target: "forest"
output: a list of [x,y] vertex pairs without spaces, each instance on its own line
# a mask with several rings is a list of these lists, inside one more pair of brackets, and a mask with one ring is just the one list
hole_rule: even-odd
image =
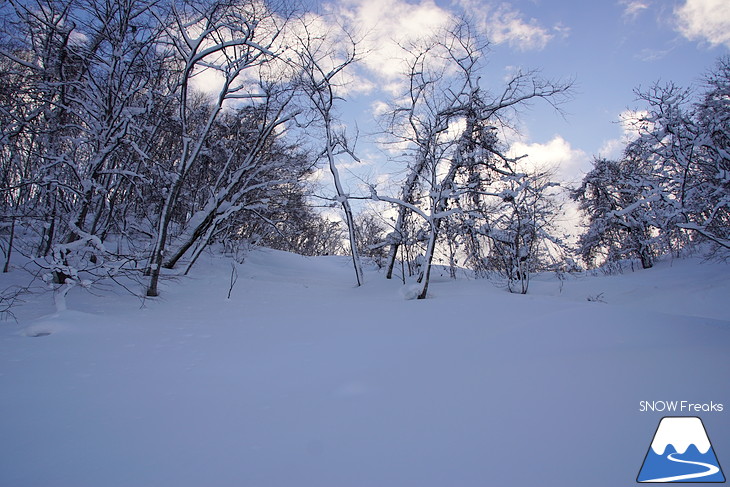
[[[489,42],[464,18],[418,44],[404,45],[403,92],[394,99],[378,122],[381,132],[372,136],[396,151],[391,162],[401,176],[398,192],[386,191],[370,180],[363,194],[349,194],[339,169],[345,161],[358,161],[357,133],[340,118],[349,100],[341,94],[362,54],[359,34],[328,26],[290,4],[255,0],[199,1],[119,0],[7,0],[0,5],[0,243],[5,273],[17,263],[28,273],[28,285],[2,290],[0,309],[6,312],[23,293],[52,288],[58,307],[74,286],[92,287],[102,281],[151,298],[160,295],[160,278],[193,272],[200,255],[212,247],[237,256],[254,245],[309,255],[351,255],[355,283],[363,283],[362,260],[377,262],[386,278],[417,281],[414,297],[426,299],[432,268],[441,261],[455,277],[455,268],[466,268],[478,277],[501,280],[512,293],[527,293],[531,276],[538,272],[568,272],[584,268],[619,266],[630,259],[649,269],[658,256],[691,252],[718,259],[730,257],[730,57],[724,56],[693,87],[664,82],[636,92],[641,107],[632,123],[637,137],[627,142],[619,159],[594,158],[592,169],[577,186],[555,180],[554,172],[527,164],[524,156],[511,156],[505,132],[512,129],[524,106],[544,102],[558,110],[572,99],[573,79],[545,79],[537,69],[517,71],[500,86],[485,86]],[[569,242],[558,222],[567,200],[579,205],[584,220],[578,240]],[[323,198],[314,173],[324,169],[332,197]],[[383,211],[361,211],[360,201],[376,202]],[[328,218],[321,209],[338,209],[341,219]]]

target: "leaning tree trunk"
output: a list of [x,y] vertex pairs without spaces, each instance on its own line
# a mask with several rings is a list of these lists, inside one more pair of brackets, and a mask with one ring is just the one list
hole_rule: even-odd
[[[397,218],[394,231],[398,240],[392,243],[389,250],[386,278],[391,279],[399,247],[403,242],[405,235],[405,220],[408,210],[406,206],[399,206]],[[419,175],[423,172],[426,162],[426,157],[420,157],[418,162],[409,175],[404,185],[401,200],[408,203],[413,203],[413,194],[416,189]]]
[[425,258],[425,267],[419,281],[421,284],[421,289],[416,299],[425,299],[427,295],[433,258],[434,256],[436,243],[438,235],[438,222],[434,221],[431,221],[431,230]]

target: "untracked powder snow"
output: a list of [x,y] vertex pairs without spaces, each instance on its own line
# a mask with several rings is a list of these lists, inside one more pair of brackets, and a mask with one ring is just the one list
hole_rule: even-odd
[[[725,410],[684,414],[701,417],[721,465],[730,465],[730,312],[730,275],[726,263],[662,259],[653,269],[610,275],[535,276],[528,295],[511,294],[488,280],[434,275],[427,300],[412,300],[407,285],[369,267],[364,286],[355,287],[351,259],[336,256],[311,258],[257,248],[238,264],[228,258],[204,253],[191,276],[163,280],[160,297],[143,301],[114,287],[70,290],[65,311],[55,312],[51,295],[30,295],[14,310],[15,318],[0,323],[0,485],[9,487],[272,486],[362,487],[413,486],[632,486],[661,417],[681,414],[641,410],[640,401],[682,401],[725,404]],[[239,275],[231,289],[232,265]]]

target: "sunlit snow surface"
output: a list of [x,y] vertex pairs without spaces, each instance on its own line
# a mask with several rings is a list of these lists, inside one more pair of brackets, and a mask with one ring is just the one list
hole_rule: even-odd
[[[213,486],[613,486],[634,484],[662,412],[639,412],[639,401],[679,400],[724,403],[725,411],[687,415],[701,416],[721,465],[730,465],[730,276],[728,265],[690,260],[662,261],[653,269],[612,276],[540,277],[532,282],[530,295],[513,295],[485,280],[435,278],[427,301],[406,300],[400,283],[371,270],[362,289],[354,287],[354,273],[345,257],[308,258],[260,249],[247,257],[228,301],[232,261],[220,257],[202,256],[190,277],[163,284],[161,297],[143,303],[129,295],[101,290],[101,298],[75,288],[68,297],[68,310],[54,315],[51,296],[32,296],[15,313],[18,320],[0,323],[0,485],[16,487]],[[21,278],[11,272],[0,284]]]

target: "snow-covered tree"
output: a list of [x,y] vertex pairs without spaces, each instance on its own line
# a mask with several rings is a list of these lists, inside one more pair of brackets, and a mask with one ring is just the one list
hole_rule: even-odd
[[579,251],[588,264],[597,264],[601,258],[612,261],[635,257],[640,258],[644,268],[652,267],[655,254],[655,234],[661,227],[654,209],[656,204],[661,201],[661,192],[632,160],[626,159],[619,161],[604,159],[595,159],[593,168],[584,178],[581,186],[573,192],[573,198],[578,202],[588,219],[588,229],[579,239]]
[[[254,103],[261,98],[268,99],[258,83],[251,81],[257,79],[257,69],[275,58],[276,43],[282,31],[279,16],[265,4],[252,0],[237,3],[194,0],[196,1],[170,3],[167,15],[160,12],[160,22],[165,28],[165,38],[170,53],[180,67],[173,78],[172,93],[177,105],[176,121],[180,127],[180,149],[165,162],[168,167],[163,203],[159,212],[155,241],[149,263],[150,281],[147,290],[147,296],[158,296],[158,281],[165,258],[170,228],[181,191],[190,172],[199,162],[209,140],[216,121],[221,114],[226,102]],[[191,105],[193,101],[193,78],[206,71],[213,73],[218,77],[219,87],[207,114],[199,124],[196,120]],[[217,213],[226,198],[219,191],[213,197],[205,216],[196,214],[196,219],[203,220]],[[223,185],[229,193],[234,190],[232,185]],[[197,222],[193,223],[193,235],[198,231]]]
[[45,0],[30,2],[11,1],[3,5],[5,41],[0,48],[4,73],[17,82],[4,100],[7,121],[1,141],[4,172],[3,193],[13,207],[12,211],[29,230],[41,228],[41,241],[37,249],[36,263],[49,272],[48,279],[62,298],[70,286],[83,282],[81,273],[102,277],[118,271],[130,262],[129,256],[118,248],[108,248],[104,241],[111,228],[123,220],[116,205],[120,196],[142,180],[141,174],[133,168],[140,158],[138,142],[150,107],[147,95],[158,81],[159,57],[154,46],[160,31],[149,9],[151,3],[143,0],[121,2]]
[[[317,219],[301,204],[307,190],[301,180],[312,171],[312,160],[286,134],[285,126],[299,110],[291,103],[296,92],[291,76],[280,76],[280,66],[271,67],[287,15],[259,1],[166,3],[155,0],[52,0],[12,1],[0,3],[3,19],[0,46],[0,162],[0,202],[10,235],[20,238],[14,243],[37,262],[56,290],[98,278],[113,277],[122,270],[135,277],[145,268],[150,275],[148,295],[156,295],[161,264],[171,267],[188,255],[193,263],[206,244],[225,234],[235,238],[289,238],[293,219],[301,229]],[[204,77],[211,81],[207,87],[200,80]],[[201,93],[201,87],[215,94]]]
[[640,257],[643,267],[651,267],[654,255],[709,241],[719,255],[726,255],[730,247],[730,148],[728,144],[730,131],[730,61],[724,56],[706,77],[701,91],[682,88],[672,83],[658,84],[637,94],[644,106],[635,122],[638,136],[626,145],[622,159],[615,161],[598,159],[573,196],[581,205],[588,219],[588,231],[581,239],[581,249],[586,260],[595,264],[599,255],[610,261],[631,257]]
[[[210,139],[200,157],[201,163],[192,170],[185,185],[191,196],[180,202],[191,216],[187,218],[164,263],[163,267],[172,268],[194,246],[191,263],[195,262],[200,253],[231,218],[238,213],[247,214],[249,219],[265,219],[270,207],[286,197],[280,194],[290,185],[297,185],[311,167],[307,157],[294,147],[287,146],[279,140],[277,130],[294,117],[288,106],[292,97],[291,90],[282,90],[277,87],[261,90],[264,94],[255,106],[247,106],[236,111],[222,114],[211,129]],[[200,192],[201,187],[206,188],[205,192]]]
[[364,211],[356,216],[357,240],[360,255],[370,258],[380,269],[384,265],[386,256],[387,238],[386,240],[387,227],[381,216],[377,213],[373,211]]
[[700,99],[695,105],[695,114],[698,136],[695,141],[698,182],[689,192],[688,198],[690,209],[687,213],[685,222],[678,223],[680,227],[700,235],[714,244],[721,254],[726,255],[730,254],[730,57],[726,56],[719,59],[714,70],[704,77],[704,91]]
[[490,186],[502,176],[514,176],[514,158],[507,157],[497,135],[498,129],[505,126],[516,108],[534,99],[547,99],[556,104],[568,91],[571,83],[550,81],[541,78],[534,72],[517,72],[501,90],[493,93],[481,86],[481,76],[487,44],[466,21],[461,21],[419,46],[411,47],[407,74],[408,90],[391,112],[387,129],[398,145],[406,148],[408,170],[399,198],[390,198],[373,192],[373,198],[397,204],[398,214],[391,236],[386,277],[391,277],[399,247],[414,237],[406,234],[406,224],[415,214],[425,226],[421,231],[426,237],[418,299],[426,298],[431,268],[438,244],[442,239],[442,227],[454,230],[453,220],[464,212],[467,201],[478,205],[480,199],[499,196],[501,191]]
[[493,263],[493,268],[506,278],[510,292],[524,294],[528,291],[531,275],[537,271],[549,268],[552,263],[547,260],[556,257],[563,245],[554,224],[561,209],[555,194],[551,191],[559,185],[551,180],[546,173],[539,173],[532,174],[519,174],[503,177],[504,188],[487,215],[487,222],[480,231],[488,237],[491,245],[488,259]]

